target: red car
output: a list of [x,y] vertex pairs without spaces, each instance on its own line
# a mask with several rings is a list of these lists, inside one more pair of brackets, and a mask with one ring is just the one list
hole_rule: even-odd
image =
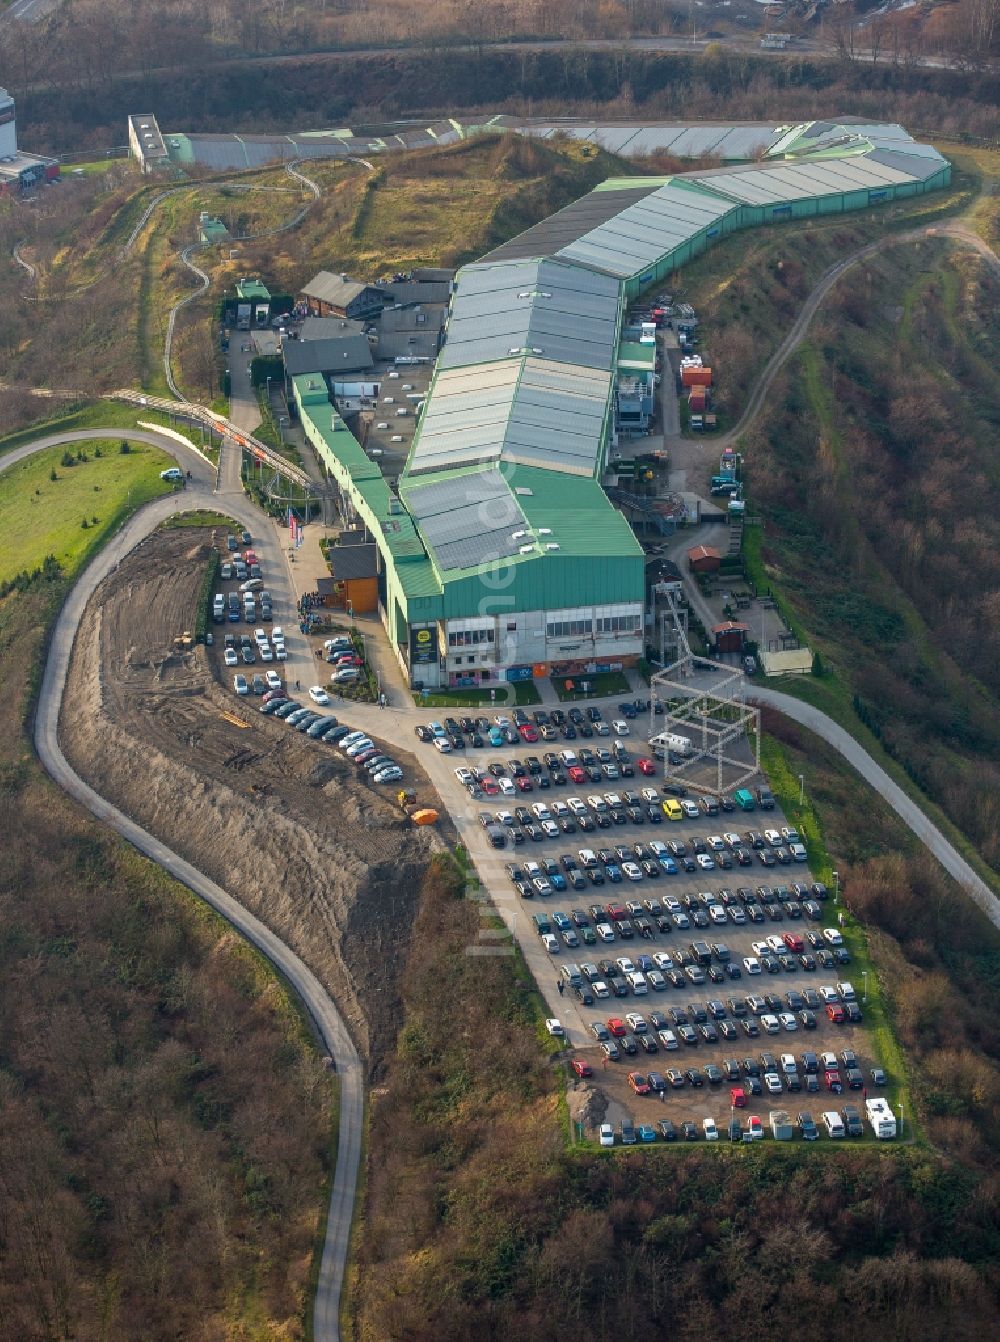
[[742,1108],[747,1106],[747,1096],[742,1086],[735,1086],[730,1089],[731,1106],[735,1108]]
[[586,780],[586,776],[583,769],[578,765],[570,765],[567,771],[569,779],[576,784],[583,784]]
[[842,1093],[843,1086],[839,1071],[833,1071],[827,1070],[824,1075],[824,1083],[827,1089],[836,1094]]
[[538,731],[534,725],[530,723],[525,723],[520,726],[518,730],[523,741],[530,744],[537,743],[539,739]]
[[648,776],[655,776],[656,768],[654,761],[649,758],[640,758],[637,762],[637,767],[642,774]]
[[790,932],[782,933],[782,938],[789,951],[799,955],[804,952],[804,945],[803,938],[797,934]]
[[832,1003],[827,1005],[826,1012],[830,1021],[836,1024],[844,1023],[846,1018],[846,1014],[842,1005],[838,1003]]
[[628,1075],[628,1083],[636,1095],[648,1095],[651,1091],[647,1077],[643,1073],[631,1072]]
[[484,795],[495,796],[499,794],[499,787],[493,778],[487,775],[480,780],[479,786]]
[[609,920],[613,922],[621,922],[627,920],[630,916],[628,911],[623,905],[616,903],[609,903],[605,908],[605,912]]
[[626,1026],[620,1018],[614,1017],[607,1020],[607,1027],[612,1036],[617,1037],[623,1037],[627,1032]]
[[517,776],[514,781],[517,788],[523,793],[533,792],[533,784],[530,777],[526,776]]
[[575,1058],[571,1060],[571,1068],[577,1077],[585,1078],[593,1076],[593,1070],[590,1064],[586,1060]]

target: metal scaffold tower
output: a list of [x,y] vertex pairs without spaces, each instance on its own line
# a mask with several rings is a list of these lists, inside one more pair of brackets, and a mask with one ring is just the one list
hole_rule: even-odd
[[[679,604],[673,584],[665,584],[656,599],[666,604],[661,613],[661,638],[665,646],[669,635],[678,653],[674,661],[652,677],[648,739],[655,754],[663,758],[665,779],[703,793],[721,794],[743,787],[760,773],[760,709],[745,702],[745,677],[739,668],[693,655],[688,641],[686,610]],[[670,737],[685,738],[691,750],[680,740],[671,744]],[[657,713],[657,705],[662,705],[662,715]]]

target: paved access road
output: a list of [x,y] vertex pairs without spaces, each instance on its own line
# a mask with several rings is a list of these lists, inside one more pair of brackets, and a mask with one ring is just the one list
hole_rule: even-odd
[[[234,897],[105,800],[76,774],[62,753],[58,739],[58,723],[73,644],[88,599],[115,565],[169,516],[199,508],[219,508],[249,529],[267,570],[277,604],[294,611],[294,600],[276,528],[246,499],[239,486],[232,492],[215,492],[216,471],[200,454],[154,432],[128,430],[127,437],[157,446],[174,455],[193,476],[186,489],[154,501],[132,517],[83,572],[56,621],[40,691],[35,727],[35,745],[43,765],[52,778],[94,815],[206,901],[268,958],[303,1001],[336,1067],[340,1081],[340,1116],[337,1158],[314,1312],[314,1335],[318,1342],[338,1342],[339,1312],[355,1198],[363,1121],[363,1074],[357,1052],[333,1000],[305,964],[261,922],[241,906]],[[121,428],[58,434],[40,438],[0,458],[0,470],[43,448],[121,434]]]

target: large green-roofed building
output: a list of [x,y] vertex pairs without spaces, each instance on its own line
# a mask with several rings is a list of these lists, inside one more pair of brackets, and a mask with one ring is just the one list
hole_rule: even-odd
[[339,490],[344,512],[371,532],[380,553],[379,596],[386,626],[410,682],[436,686],[488,684],[550,674],[574,674],[635,664],[644,642],[644,554],[631,529],[601,486],[615,432],[615,379],[626,375],[648,398],[656,352],[621,340],[624,304],[727,234],[754,224],[862,208],[944,186],[951,167],[933,148],[915,143],[900,127],[841,121],[773,128],[677,127],[672,153],[702,153],[706,135],[716,143],[764,154],[759,161],[665,178],[620,179],[609,182],[458,273],[443,346],[396,493],[345,426],[317,374],[292,378],[293,394],[305,431]]

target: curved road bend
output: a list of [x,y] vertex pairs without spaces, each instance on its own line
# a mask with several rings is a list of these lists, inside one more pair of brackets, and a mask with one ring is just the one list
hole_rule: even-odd
[[[804,726],[826,741],[878,792],[909,829],[979,906],[995,926],[1000,927],[1000,900],[929,818],[849,732],[820,710],[787,693],[748,683],[746,691],[749,700],[774,709]],[[683,561],[685,550],[696,544],[710,542],[717,527],[705,526],[686,534],[684,540],[671,546],[668,554],[681,572],[686,598],[705,628],[711,628],[716,619],[699,589],[686,570]]]
[[[340,1342],[339,1316],[360,1158],[363,1117],[363,1075],[357,1052],[333,1000],[301,959],[230,894],[99,795],[75,773],[60,749],[58,724],[73,644],[87,602],[107,573],[166,518],[195,508],[219,506],[248,528],[260,533],[262,515],[239,493],[213,494],[214,471],[198,454],[152,432],[129,430],[127,437],[157,446],[177,457],[193,478],[186,490],[154,501],[135,514],[80,575],[55,623],[40,691],[33,739],[40,759],[50,776],[91,813],[203,899],[264,954],[283,975],[305,1005],[330,1056],[335,1059],[340,1083],[340,1108],[338,1149],[314,1310],[314,1335],[318,1342]],[[121,428],[50,435],[0,457],[0,470],[46,447],[122,434]],[[254,543],[269,559],[279,601],[287,569],[275,529],[268,527]]]

